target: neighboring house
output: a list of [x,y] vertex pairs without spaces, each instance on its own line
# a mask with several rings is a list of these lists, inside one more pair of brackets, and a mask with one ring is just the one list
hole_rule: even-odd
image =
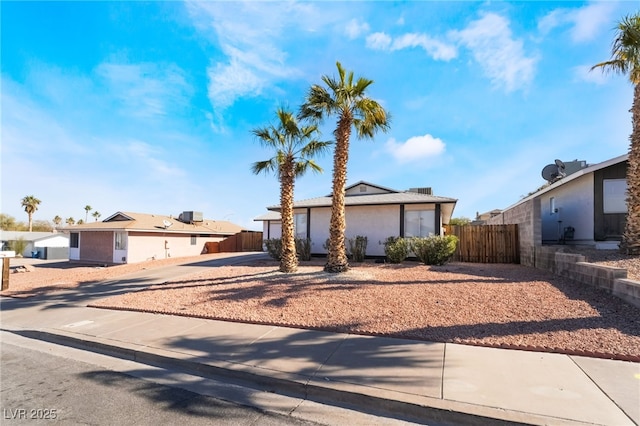
[[42,259],[67,259],[69,251],[69,239],[67,235],[57,232],[33,232],[11,231],[0,231],[1,250],[9,250],[9,245],[14,241],[22,239],[26,244],[24,252],[15,254],[25,257],[36,257]]
[[148,260],[199,255],[206,252],[205,244],[219,242],[245,229],[230,222],[203,219],[201,212],[184,212],[176,218],[172,216],[123,212],[117,212],[101,222],[94,222],[62,228],[69,235],[70,243],[69,260],[89,263],[110,264],[136,263]]
[[499,215],[499,214],[503,211],[499,209],[495,209],[488,212],[482,213],[476,213],[476,217],[471,223],[471,225],[481,225],[486,224],[486,221],[495,216]]
[[[345,188],[346,239],[353,238],[359,235],[368,237],[367,255],[384,256],[383,241],[392,236],[400,236],[404,237],[438,235],[443,235],[443,225],[448,223],[451,218],[457,199],[432,195],[431,188],[415,188],[405,191],[399,191],[361,181]],[[332,196],[328,195],[294,202],[294,221],[296,238],[310,238],[312,243],[312,254],[326,254],[325,244],[329,236]],[[268,213],[253,220],[263,222],[263,237],[267,238],[281,238],[280,205],[268,207]]]
[[486,224],[518,223],[520,230],[521,254],[529,252],[529,256],[534,256],[532,249],[543,244],[571,243],[592,245],[601,248],[616,248],[623,235],[627,211],[626,200],[626,173],[628,165],[628,155],[623,155],[600,163],[584,167],[553,182],[509,207],[500,214],[488,220]]

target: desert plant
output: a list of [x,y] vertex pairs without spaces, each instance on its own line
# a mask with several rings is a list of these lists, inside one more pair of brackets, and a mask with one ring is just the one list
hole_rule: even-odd
[[278,261],[282,260],[281,259],[282,247],[282,240],[279,238],[273,238],[264,240],[265,246],[270,257]]
[[361,236],[359,235],[354,238],[348,239],[348,253],[353,261],[358,262],[363,262],[365,259],[368,240],[366,236]]
[[298,259],[302,261],[307,261],[311,260],[311,239],[307,238],[295,238],[295,243],[297,255]]
[[16,252],[15,253],[16,257],[22,257],[28,243],[27,242],[23,237],[21,237],[16,240],[13,240],[8,243],[9,249]]
[[443,265],[454,255],[458,242],[458,238],[454,235],[447,235],[443,236],[417,237],[411,239],[409,245],[411,250],[420,261],[427,265]]
[[409,248],[408,245],[407,240],[401,237],[392,237],[387,238],[382,244],[384,244],[384,250],[386,257],[387,261],[391,263],[400,263],[405,260],[408,255]]

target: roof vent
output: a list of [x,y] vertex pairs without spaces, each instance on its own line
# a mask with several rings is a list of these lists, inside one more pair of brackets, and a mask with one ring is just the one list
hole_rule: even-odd
[[409,191],[425,195],[433,195],[432,188],[430,187],[420,187],[418,188],[410,188]]

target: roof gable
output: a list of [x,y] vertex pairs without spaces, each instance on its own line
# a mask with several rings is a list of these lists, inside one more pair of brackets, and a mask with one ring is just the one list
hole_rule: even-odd
[[394,193],[398,193],[399,191],[373,184],[364,181],[360,181],[356,183],[345,188],[345,196],[357,196],[377,194]]

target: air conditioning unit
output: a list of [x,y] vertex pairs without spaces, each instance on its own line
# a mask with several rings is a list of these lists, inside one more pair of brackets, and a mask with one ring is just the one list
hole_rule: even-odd
[[179,216],[181,216],[181,220],[185,223],[203,222],[203,214],[202,212],[190,211],[185,211]]

